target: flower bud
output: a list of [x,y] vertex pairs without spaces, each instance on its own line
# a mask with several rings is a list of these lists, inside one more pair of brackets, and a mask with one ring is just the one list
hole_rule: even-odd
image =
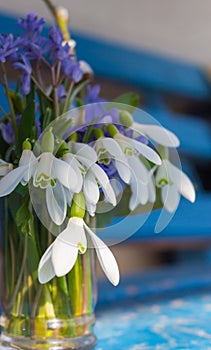
[[129,128],[133,123],[133,118],[132,116],[128,111],[124,110],[120,110],[119,113],[119,120],[122,126],[123,125],[125,127]]
[[110,124],[107,126],[107,130],[110,135],[112,138],[119,133],[118,129],[112,124]]
[[52,128],[49,129],[49,130],[45,132],[42,138],[41,147],[42,152],[46,152],[53,153],[54,149],[54,136],[52,132]]
[[31,144],[29,140],[30,139],[26,139],[23,143],[22,146],[22,150],[31,150],[32,148]]
[[71,217],[76,217],[83,218],[85,214],[85,198],[83,193],[81,191],[80,193],[76,193],[73,198],[73,200],[71,208]]

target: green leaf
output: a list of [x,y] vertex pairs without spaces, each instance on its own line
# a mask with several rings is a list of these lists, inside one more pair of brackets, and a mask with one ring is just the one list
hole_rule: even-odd
[[29,197],[28,199],[24,201],[24,202],[18,210],[16,214],[16,222],[17,226],[19,226],[23,224],[26,219],[27,217],[28,219],[29,207],[28,209],[29,205]]
[[24,110],[23,102],[21,97],[19,93],[17,92],[12,91],[14,90],[9,90],[9,94],[11,98],[16,115],[17,114],[22,114]]
[[89,82],[89,80],[85,80],[87,81],[84,81],[78,85],[76,87],[73,91],[70,98],[68,106],[72,104],[77,96]]
[[113,102],[120,103],[135,107],[138,107],[139,103],[139,97],[136,93],[130,92],[128,93],[126,93],[119,96],[120,97],[115,98]]
[[48,126],[53,119],[53,116],[52,109],[49,107],[48,106],[45,110],[43,118],[43,122],[42,124],[43,130]]
[[22,146],[23,142],[24,141],[28,138],[32,138],[33,137],[32,133],[32,129],[35,124],[35,100],[32,100],[27,106],[22,115],[19,126],[19,130],[18,149],[18,153],[20,154],[22,150]]

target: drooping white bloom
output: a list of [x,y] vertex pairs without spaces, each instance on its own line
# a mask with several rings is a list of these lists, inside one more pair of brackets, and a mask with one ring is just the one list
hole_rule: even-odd
[[13,165],[10,163],[5,162],[4,160],[0,159],[0,177],[4,176],[8,173],[13,169]]
[[41,258],[38,269],[38,276],[40,283],[44,284],[49,281],[55,276],[61,277],[71,271],[77,259],[79,251],[83,255],[87,249],[87,234],[96,251],[101,267],[112,284],[117,285],[119,282],[119,270],[115,259],[110,249],[105,244],[86,224],[82,218],[73,217],[69,219],[66,229],[59,234],[55,240],[49,247]]
[[134,154],[134,153],[138,153],[151,162],[157,165],[161,165],[161,160],[159,156],[152,148],[145,144],[132,138],[127,137],[119,133],[115,135],[115,139],[119,144],[123,151],[126,156],[130,156]]
[[143,134],[148,137],[152,140],[156,142],[156,143],[166,147],[178,147],[180,143],[179,139],[177,137],[174,133],[163,127],[158,125],[146,124],[141,124],[134,122],[132,126],[132,128],[136,131],[141,134]]
[[168,160],[164,159],[161,166],[158,168],[155,179],[156,179],[156,183],[157,187],[161,187],[161,196],[163,204],[167,211],[171,212],[175,211],[179,203],[180,195],[184,196],[186,199],[193,203],[195,200],[195,190],[193,185],[188,176],[175,166]]
[[155,164],[160,165],[161,161],[159,156],[153,149],[146,145],[134,139],[130,138],[118,133],[112,138],[106,137],[108,138],[101,138],[96,141],[95,145],[98,155],[99,159],[109,159],[113,157],[115,166],[120,177],[128,185],[131,181],[131,172],[129,162],[130,157],[132,157],[137,153],[141,155],[147,159]]
[[71,165],[74,165],[74,170],[76,171],[79,181],[83,181],[83,191],[85,198],[86,203],[86,207],[90,215],[93,216],[95,215],[96,207],[99,200],[100,194],[100,188],[104,192],[105,200],[109,202],[114,206],[116,205],[116,197],[113,189],[111,185],[108,177],[104,170],[97,164],[97,154],[93,148],[88,145],[84,144],[76,143],[72,143],[71,148],[72,153],[68,153],[63,156],[63,159]]
[[33,153],[34,152],[32,152],[28,150],[24,150],[20,159],[19,166],[11,171],[3,177],[0,181],[0,197],[6,196],[12,192],[20,182],[24,185],[29,179],[31,177],[30,174],[32,174],[37,161]]
[[145,205],[147,202],[154,203],[156,199],[156,195],[155,186],[152,179],[154,170],[156,167],[153,168],[149,170],[147,168],[141,161],[138,157],[134,156],[128,159],[129,164],[131,168],[131,178],[130,185],[132,194],[129,201],[129,209],[133,211],[134,210],[135,210],[138,205]]
[[54,223],[60,226],[66,217],[67,203],[65,192],[65,188],[72,191],[74,193],[78,193],[81,189],[81,185],[73,168],[62,160],[57,158],[51,152],[45,152],[36,158],[31,150],[24,150],[20,159],[18,167],[10,172],[0,180],[0,197],[10,194],[16,187],[19,183],[26,185],[32,177],[33,179],[33,186],[40,188],[46,191],[46,203],[49,214]]

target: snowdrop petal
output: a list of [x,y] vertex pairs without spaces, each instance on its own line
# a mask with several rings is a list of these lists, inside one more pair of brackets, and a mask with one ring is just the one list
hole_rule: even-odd
[[128,163],[126,157],[124,161],[115,159],[115,166],[120,177],[126,184],[129,184],[131,176],[131,174]]
[[110,282],[115,286],[119,283],[120,276],[118,266],[115,258],[111,251],[101,239],[95,235],[89,227],[84,223],[85,228],[91,239],[96,251],[98,259],[103,270]]
[[109,201],[114,207],[116,204],[116,199],[114,191],[109,181],[109,179],[107,175],[103,170],[101,167],[96,164],[93,164],[90,170],[91,171],[92,171],[95,176],[97,180],[101,186],[107,201]]
[[59,226],[60,225],[64,222],[66,215],[67,207],[67,203],[65,194],[64,190],[62,186],[58,181],[55,187],[48,186],[46,189],[46,202],[48,211],[51,218],[54,223]]
[[42,257],[39,263],[38,270],[38,278],[40,283],[42,284],[46,283],[52,279],[55,275],[54,269],[52,264],[51,257],[53,245],[55,243],[52,243],[48,248]]
[[78,188],[76,190],[77,194],[81,189],[83,184],[83,179],[80,168],[80,164],[75,158],[75,157],[69,154],[65,154],[63,157],[63,160],[68,163],[75,172],[78,180]]
[[63,186],[64,186],[72,191],[77,193],[80,192],[81,188],[77,185],[81,185],[78,183],[78,179],[76,173],[71,167],[71,166],[62,160],[55,158],[54,157],[53,168],[53,176],[59,180]]
[[152,178],[150,178],[148,184],[148,197],[149,197],[148,199],[150,203],[154,203],[156,200],[156,193],[155,186],[153,182]]
[[146,184],[148,183],[148,177],[149,177],[148,173],[149,173],[146,167],[145,166],[138,157],[134,156],[132,157],[128,157],[128,162],[131,168],[131,172],[133,173],[133,176],[137,177],[137,178],[141,183]]
[[59,277],[63,276],[69,272],[72,269],[77,259],[79,249],[81,253],[85,253],[87,247],[87,243],[85,234],[83,226],[83,220],[79,218],[73,217],[69,221],[67,226],[65,230],[61,232],[54,242],[52,253],[52,261],[55,273]]
[[162,201],[164,206],[167,211],[171,213],[175,211],[177,209],[180,199],[180,195],[176,186],[174,185],[167,185],[163,187],[162,186],[161,193]]
[[97,155],[94,149],[90,146],[86,144],[82,143],[73,143],[72,145],[72,149],[75,155],[81,157],[82,157],[89,160],[93,163],[97,162]]
[[24,150],[22,153],[19,163],[19,167],[22,166],[29,165],[28,170],[25,174],[22,180],[22,184],[24,185],[29,182],[30,179],[35,172],[36,167],[38,163],[38,162],[34,154],[31,150]]
[[86,208],[90,216],[95,216],[96,209],[96,205],[93,204],[87,201],[86,204]]
[[172,180],[176,185],[178,189],[179,192],[188,200],[193,203],[195,200],[195,191],[194,187],[192,183],[186,174],[182,172],[182,171],[172,164],[167,160],[166,161],[170,176]]
[[113,138],[107,137],[108,138],[103,138],[99,139],[100,143],[101,141],[104,147],[114,158],[121,159],[124,155],[122,150],[117,141],[116,142]]
[[126,156],[124,154],[118,142],[111,138],[102,138],[98,141],[102,142],[103,148],[104,146],[106,150],[115,160],[115,165],[120,177],[121,177],[124,182],[128,184],[130,180],[131,175]]
[[142,124],[134,123],[133,125],[135,130],[141,132],[142,132],[157,143],[162,145],[166,147],[178,147],[180,143],[179,139],[177,137],[174,133],[163,127],[158,125]]
[[25,174],[28,170],[28,165],[20,167],[19,167],[13,170],[3,177],[0,181],[0,197],[6,196],[7,195],[11,193],[21,181]]
[[128,140],[138,152],[142,155],[147,159],[155,164],[159,165],[161,164],[161,160],[158,154],[150,147],[136,140],[132,139],[128,139]]
[[86,175],[84,180],[83,191],[86,201],[87,201],[91,204],[96,205],[99,199],[99,190],[97,182],[96,182],[94,174],[90,171],[88,171]]

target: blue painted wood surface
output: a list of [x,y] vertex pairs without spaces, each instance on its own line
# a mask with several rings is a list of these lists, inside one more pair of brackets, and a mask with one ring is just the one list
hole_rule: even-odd
[[[196,65],[171,58],[148,52],[130,47],[126,47],[116,42],[109,41],[75,32],[73,31],[72,36],[77,42],[77,54],[79,59],[86,60],[93,68],[96,75],[108,78],[112,78],[137,85],[150,90],[161,90],[188,96],[198,99],[210,98],[210,88],[201,68]],[[11,17],[0,11],[0,32],[11,32],[16,33],[18,32],[16,24],[17,19]]]
[[189,264],[157,269],[128,277],[123,276],[119,287],[113,287],[105,281],[100,283],[99,290],[99,300],[96,312],[96,320],[95,331],[98,338],[98,343],[95,350],[152,350],[189,349],[211,349],[211,325],[210,321],[211,313],[211,266],[200,264]]

